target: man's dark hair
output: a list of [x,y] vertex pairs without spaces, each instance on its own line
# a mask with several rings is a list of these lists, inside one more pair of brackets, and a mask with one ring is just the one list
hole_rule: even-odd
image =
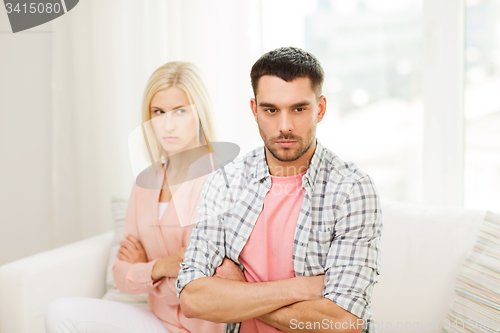
[[287,82],[292,81],[297,78],[306,77],[310,79],[312,89],[318,98],[322,92],[322,87],[324,79],[324,72],[319,62],[314,55],[299,48],[295,47],[282,47],[268,52],[259,58],[252,67],[250,75],[253,91],[255,97],[257,91],[259,79],[265,75],[277,76]]

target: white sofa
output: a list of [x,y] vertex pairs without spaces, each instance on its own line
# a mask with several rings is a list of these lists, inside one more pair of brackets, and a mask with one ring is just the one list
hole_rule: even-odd
[[[427,207],[388,201],[382,201],[384,227],[382,239],[382,271],[373,294],[372,307],[379,332],[441,332],[444,318],[453,296],[455,277],[459,267],[474,241],[485,212],[458,208]],[[105,290],[105,271],[113,233],[109,232],[104,234],[16,261],[0,267],[0,333],[44,333],[44,312],[48,304],[59,297],[72,296],[101,297]]]

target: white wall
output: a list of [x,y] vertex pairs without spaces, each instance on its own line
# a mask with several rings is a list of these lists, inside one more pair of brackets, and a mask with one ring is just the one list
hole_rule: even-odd
[[51,105],[51,68],[50,51],[53,34],[39,31],[47,31],[47,27],[42,26],[25,33],[12,34],[4,6],[1,6],[0,15],[0,222],[0,265],[50,248],[51,242],[51,208],[50,204],[51,190],[50,176],[51,170],[51,115],[50,111]]
[[[251,65],[262,53],[259,11],[260,1],[242,1],[222,0],[208,3],[203,1],[153,0],[146,2],[115,0],[89,0],[80,2],[74,9],[53,21],[23,33],[11,34],[5,9],[0,8],[2,23],[0,67],[2,86],[0,100],[3,126],[9,127],[2,134],[2,159],[6,160],[2,174],[8,181],[0,190],[3,212],[0,216],[3,230],[0,241],[1,264],[44,250],[98,234],[112,229],[110,202],[112,197],[128,198],[133,180],[128,153],[127,139],[131,131],[140,125],[142,96],[147,79],[154,70],[168,61],[182,60],[193,62],[201,69],[213,99],[219,140],[234,142],[245,152],[262,144],[249,107],[249,100],[252,95],[249,74]],[[27,161],[37,160],[38,175],[24,171]],[[21,229],[32,231],[37,242],[21,233]],[[11,226],[12,215],[21,211],[25,213],[16,217],[15,226]],[[33,208],[25,208],[26,200],[35,201]],[[32,94],[27,98],[19,98],[27,89]],[[18,188],[25,189],[18,196],[11,195]],[[10,140],[21,134],[23,139]],[[33,33],[49,30],[53,33]],[[13,178],[22,176],[23,182]],[[19,83],[26,82],[26,89]],[[35,152],[27,151],[35,146]]]

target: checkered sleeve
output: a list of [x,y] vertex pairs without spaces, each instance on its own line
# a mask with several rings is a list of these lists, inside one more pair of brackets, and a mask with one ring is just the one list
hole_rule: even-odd
[[186,249],[176,283],[177,295],[179,297],[181,290],[190,282],[201,277],[211,277],[225,256],[223,218],[223,214],[224,198],[226,186],[222,179],[221,172],[216,170],[207,180],[200,194],[200,202],[197,208],[199,215],[195,227],[192,229],[189,243]]
[[343,204],[336,208],[335,218],[336,220],[334,237],[327,257],[326,266],[324,296],[357,317],[365,320],[373,321],[370,306],[373,287],[378,281],[378,276],[380,272],[380,241],[382,226],[380,202],[372,181],[367,175],[354,183]]

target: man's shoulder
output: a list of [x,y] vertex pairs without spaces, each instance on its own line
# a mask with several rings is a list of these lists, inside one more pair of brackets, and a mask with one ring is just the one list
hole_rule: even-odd
[[355,163],[351,161],[346,161],[341,158],[331,150],[329,148],[323,147],[324,151],[323,165],[322,166],[324,169],[326,174],[327,180],[339,183],[341,182],[343,183],[347,182],[352,184],[357,182],[365,178],[370,179],[370,176],[364,171]]
[[227,165],[225,169],[227,173],[236,174],[240,176],[245,176],[248,172],[250,176],[252,172],[249,170],[255,169],[259,160],[259,159],[263,158],[264,150],[263,145],[250,151],[243,155],[239,156]]
[[240,183],[249,181],[252,179],[259,160],[263,158],[264,150],[263,145],[250,151],[243,155],[239,156],[229,163],[221,168],[215,171],[211,176],[212,179],[217,179],[220,181],[229,181],[229,183]]

